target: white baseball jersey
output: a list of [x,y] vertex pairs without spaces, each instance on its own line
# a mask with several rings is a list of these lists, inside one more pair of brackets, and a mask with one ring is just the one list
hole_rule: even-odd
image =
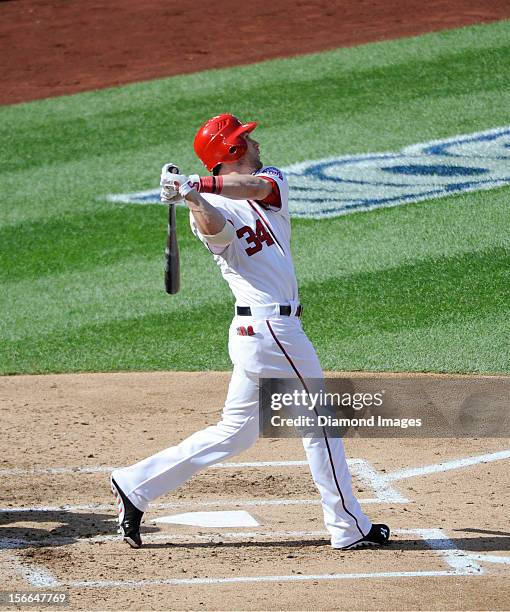
[[209,245],[197,229],[191,212],[190,221],[193,233],[209,248],[221,270],[222,275],[229,285],[236,299],[236,306],[253,306],[263,304],[285,304],[298,302],[298,288],[290,248],[290,238],[291,232],[288,199],[289,188],[286,178],[278,168],[269,166],[261,169],[255,175],[269,178],[277,184],[280,192],[281,207],[268,207],[251,200],[233,200],[220,195],[210,194],[201,194],[207,201],[220,211],[236,230],[236,237],[227,248]]

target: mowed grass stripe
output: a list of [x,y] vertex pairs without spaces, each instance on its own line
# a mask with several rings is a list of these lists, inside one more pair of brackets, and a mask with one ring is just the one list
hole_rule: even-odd
[[[327,220],[293,219],[293,249],[299,280],[304,281],[321,278],[335,278],[349,271],[377,270],[396,266],[400,261],[413,262],[432,255],[438,257],[493,246],[510,247],[510,238],[507,225],[509,187],[455,196],[437,201],[407,205],[394,212],[379,211]],[[6,292],[16,291],[19,283],[24,293],[29,287],[29,280],[75,286],[81,274],[91,273],[84,286],[85,290],[96,273],[100,286],[109,268],[119,283],[136,281],[137,272],[132,263],[137,257],[150,262],[156,271],[162,266],[162,254],[165,241],[167,210],[165,206],[145,206],[113,205],[111,209],[57,218],[50,217],[46,222],[30,222],[0,229],[0,243],[13,245],[0,272]],[[187,209],[181,206],[177,210],[180,244],[183,260],[183,274],[201,273],[200,269],[204,264],[214,270],[210,255],[190,232]],[[131,274],[129,279],[122,279],[122,261],[129,262]],[[180,302],[186,293],[171,298],[170,303]],[[140,281],[145,280],[146,270],[140,270]],[[318,256],[311,258],[311,250]]]
[[[318,158],[335,153],[352,153],[398,150],[405,145],[434,138],[475,131],[509,123],[508,105],[510,96],[507,88],[488,93],[481,91],[471,95],[449,96],[432,101],[426,98],[405,102],[395,98],[394,105],[380,108],[376,99],[371,110],[351,113],[338,119],[335,114],[319,115],[312,113],[300,125],[281,126],[271,122],[264,128],[264,122],[257,132],[265,160],[281,165],[303,158]],[[141,145],[137,151],[122,151],[89,157],[85,163],[72,160],[58,164],[49,164],[32,169],[28,176],[20,171],[0,174],[0,183],[4,197],[0,205],[0,227],[26,221],[40,221],[51,216],[88,211],[100,211],[117,208],[105,202],[105,194],[156,188],[161,161],[171,159],[182,162],[184,168],[200,172],[200,167],[188,142],[151,146]],[[189,133],[193,134],[195,126],[189,126]]]
[[[334,76],[341,65],[345,70],[355,72],[371,68],[394,66],[411,60],[428,61],[448,52],[482,51],[507,45],[510,21],[503,21],[442,31],[414,37],[338,49],[291,58],[272,60],[255,64],[223,69],[218,69],[140,83],[68,96],[3,107],[1,109],[6,121],[29,119],[33,121],[33,106],[37,107],[42,125],[53,117],[63,120],[70,118],[83,118],[88,121],[96,112],[126,111],[160,104],[161,85],[167,83],[168,89],[165,94],[181,101],[186,96],[194,98],[220,91],[229,91],[233,85],[245,92],[261,84],[261,78],[268,80],[275,79],[284,86],[288,82],[304,82],[314,80],[319,72],[327,76]],[[115,96],[110,96],[110,92],[116,92]]]
[[461,322],[491,313],[510,309],[510,287],[509,282],[510,254],[508,250],[500,248],[437,259],[433,258],[393,268],[344,276],[340,279],[332,279],[319,283],[306,283],[301,291],[304,302],[313,302],[315,296],[321,296],[319,302],[314,308],[314,317],[307,322],[308,329],[313,336],[321,338],[326,336],[332,323],[327,313],[335,311],[337,332],[341,340],[354,339],[366,333],[383,332],[394,332],[404,329],[412,329],[453,322]]
[[[87,212],[83,214],[68,214],[60,218],[51,218],[42,222],[25,222],[21,224],[6,227],[0,230],[0,240],[3,244],[12,246],[0,273],[0,278],[5,282],[11,279],[35,278],[72,269],[78,272],[95,267],[99,264],[108,265],[122,259],[138,255],[142,257],[161,256],[166,237],[166,223],[167,215],[165,207],[119,206],[105,206],[103,210]],[[190,231],[182,231],[180,238],[183,248],[199,248]],[[182,208],[179,212],[179,225],[186,230],[187,214]]]
[[[3,339],[11,341],[28,340],[34,337],[99,323],[105,323],[148,315],[178,312],[185,326],[188,310],[203,306],[205,312],[211,302],[234,303],[226,285],[220,281],[214,262],[201,252],[185,251],[181,273],[182,291],[178,294],[170,297],[163,291],[163,258],[153,259],[134,257],[108,265],[99,266],[78,274],[71,272],[10,284],[3,296],[4,302],[10,305],[0,323],[0,334]],[[31,296],[30,301],[25,300],[27,295]]]
[[391,269],[404,265],[420,265],[423,260],[449,258],[478,250],[483,251],[493,248],[510,249],[510,241],[508,203],[510,195],[510,186],[494,190],[455,195],[447,198],[405,205],[392,209],[382,209],[325,220],[314,220],[294,219],[292,247],[299,279],[303,282],[320,281],[336,278],[340,281],[346,275]]
[[3,343],[0,352],[3,374],[16,373],[20,371],[36,373],[74,371],[162,370],[183,370],[194,371],[211,369],[211,363],[215,363],[215,369],[228,369],[230,365],[227,352],[227,329],[232,316],[232,305],[228,306],[224,303],[210,303],[183,311],[134,316],[119,321],[114,320],[103,323],[92,323],[68,330],[64,329],[56,332],[18,341]]
[[[221,69],[151,81],[76,95],[44,100],[2,108],[6,119],[31,117],[31,107],[36,105],[40,112],[41,124],[53,118],[62,120],[77,118],[87,121],[97,112],[106,113],[137,109],[141,104],[145,110],[160,104],[161,86],[167,84],[166,100],[183,100],[188,96],[192,99],[230,90],[233,85],[244,94],[255,88],[260,88],[261,77],[266,81],[274,80],[283,86],[287,83],[315,81],[318,73],[333,78],[338,74],[339,68],[353,72],[398,65],[415,60],[426,63],[448,53],[481,52],[507,45],[509,21],[500,21],[495,23],[438,32],[420,36],[333,50],[294,58],[272,60],[248,66]],[[117,92],[115,97],[110,97],[109,92]],[[133,91],[137,93],[136,101],[132,95]]]
[[[305,326],[319,347],[324,364],[341,363],[342,355],[354,353],[368,356],[359,337],[437,325],[454,318],[459,326],[471,319],[470,335],[476,337],[477,319],[508,305],[508,237],[504,224],[509,189],[499,189],[494,195],[500,198],[501,208],[486,192],[350,217],[312,223],[303,221],[296,223],[294,238],[303,301],[308,305]],[[0,362],[8,364],[13,359],[33,371],[33,360],[52,364],[47,371],[65,369],[81,359],[85,369],[126,369],[126,361],[148,368],[194,368],[188,351],[174,351],[190,331],[191,322],[203,318],[198,330],[191,330],[191,340],[216,346],[215,361],[223,366],[228,362],[224,340],[226,328],[218,323],[228,319],[232,311],[232,301],[208,253],[198,241],[192,239],[184,253],[183,292],[174,297],[165,296],[162,289],[161,257],[152,260],[144,258],[139,267],[122,268],[121,260],[114,280],[108,281],[109,266],[97,269],[97,278],[68,272],[70,284],[58,287],[54,295],[51,276],[45,289],[42,278],[33,280],[37,298],[27,303],[25,291],[10,291],[7,283],[3,296],[11,299],[12,313],[3,320],[5,339],[13,332],[24,337],[24,342],[4,342]],[[491,237],[501,246],[478,253],[469,251],[445,257],[446,245],[467,248],[474,242],[489,244]],[[447,350],[443,356],[443,369],[466,370],[465,358]],[[308,231],[315,224],[325,245],[334,247],[329,253],[316,244],[316,234]],[[89,299],[74,295],[73,288],[82,278]],[[413,370],[413,355],[405,353],[397,362]],[[428,245],[435,245],[440,254],[428,260],[416,256],[433,249]],[[483,205],[485,225],[474,226],[477,212]],[[401,232],[414,247],[409,249],[395,232]],[[325,282],[309,282],[322,271]],[[171,332],[171,339],[161,334],[161,324]],[[472,231],[455,240],[464,226]],[[66,344],[79,348],[79,354],[65,349]],[[332,332],[336,342],[328,347],[328,340]],[[21,288],[30,290],[29,281],[24,280]],[[44,333],[49,323],[55,332],[50,334]],[[493,365],[499,357],[495,352],[490,359]],[[181,210],[181,228],[187,215]],[[401,265],[391,267],[390,261],[401,261]],[[117,363],[112,362],[111,354],[119,356]],[[129,309],[137,315],[126,318]],[[218,302],[218,291],[225,297]],[[97,256],[89,260],[98,265]],[[310,252],[316,256],[311,265]],[[151,273],[150,284],[144,277]],[[469,202],[475,196],[479,203]],[[31,356],[26,362],[24,352]],[[446,225],[451,216],[451,228]],[[359,270],[349,274],[351,268]]]
[[[389,66],[347,72],[339,64],[337,74],[325,77],[319,72],[312,81],[287,82],[284,89],[279,79],[265,80],[264,87],[257,85],[251,89],[239,92],[234,85],[229,93],[228,106],[243,116],[250,116],[254,107],[259,109],[260,121],[264,123],[275,122],[279,125],[294,125],[310,116],[310,100],[314,101],[314,115],[336,115],[339,119],[352,113],[372,109],[375,100],[379,109],[401,102],[469,93],[497,91],[502,88],[509,89],[508,61],[510,57],[510,44],[487,49],[445,53],[427,61],[414,60]],[[172,96],[156,105],[132,110],[110,111],[87,117],[64,120],[57,116],[43,124],[44,129],[36,130],[34,125],[4,126],[0,136],[11,143],[0,163],[4,170],[28,169],[51,163],[57,163],[127,150],[134,150],[144,145],[181,143],[181,147],[189,142],[189,125],[199,125],[203,120],[203,108],[224,108],[226,103],[223,91],[198,98],[181,98],[174,107]],[[281,113],[282,104],[290,105],[292,112]],[[275,69],[274,64],[268,64],[268,70]],[[15,127],[15,135],[10,131]]]
[[510,372],[510,362],[508,348],[510,310],[506,309],[498,313],[491,312],[489,315],[446,323],[440,323],[428,327],[402,328],[397,331],[366,333],[361,329],[357,342],[341,342],[332,330],[321,341],[321,364],[325,370],[388,371],[478,373],[496,374]]
[[[304,318],[309,335],[318,343],[334,334],[335,352],[327,357],[337,358],[354,347],[364,354],[363,337],[368,334],[408,331],[454,323],[462,325],[471,322],[472,331],[476,330],[478,319],[510,310],[510,291],[509,286],[510,254],[506,249],[500,248],[439,259],[432,259],[390,269],[356,274],[317,283],[310,282],[302,284],[301,295],[304,303],[313,304],[312,315]],[[65,347],[78,347],[86,369],[130,369],[129,362],[151,369],[190,369],[190,355],[197,345],[211,347],[205,351],[225,365],[225,331],[232,314],[232,303],[228,300],[165,313],[139,315],[120,320],[111,320],[101,324],[93,323],[69,330],[34,337],[32,341],[6,342],[4,359],[9,363],[9,358],[24,360],[24,346],[29,345],[31,356],[25,366],[31,368],[34,354],[42,362],[51,361],[50,371],[61,368],[74,354]],[[460,362],[455,366],[456,355],[444,355],[450,359],[450,368],[462,369]],[[91,363],[99,349],[101,367]],[[407,360],[408,369],[412,369],[409,355],[403,355],[400,360]],[[191,369],[202,369],[204,360],[200,357],[200,365]]]
[[[282,151],[303,155],[304,149],[311,160],[323,157],[326,151],[353,153],[377,151],[398,151],[402,146],[412,143],[452,135],[452,108],[457,116],[456,133],[468,133],[486,128],[496,124],[503,125],[509,120],[505,109],[509,98],[507,93],[500,91],[489,94],[480,93],[475,97],[466,95],[443,98],[428,106],[418,99],[410,104],[402,103],[384,111],[384,122],[379,113],[354,113],[346,120],[339,122],[334,117],[322,118],[320,127],[313,118],[300,124],[298,141],[295,127],[258,127],[256,136],[262,144],[264,160],[282,165]],[[0,227],[26,222],[43,222],[52,217],[56,217],[118,209],[118,205],[105,202],[105,194],[157,188],[161,160],[177,159],[167,146],[146,147],[134,152],[121,152],[100,158],[90,158],[86,164],[74,161],[37,168],[31,172],[28,186],[21,172],[5,174],[0,177],[8,204],[0,208]],[[196,158],[181,167],[202,173]],[[420,117],[420,124],[408,119],[414,116]],[[489,123],[488,114],[493,117],[494,123]],[[187,145],[187,156],[192,155]]]

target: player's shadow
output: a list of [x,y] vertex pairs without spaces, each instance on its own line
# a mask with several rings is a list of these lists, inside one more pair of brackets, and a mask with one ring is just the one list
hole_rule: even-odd
[[[494,537],[471,537],[451,538],[447,540],[430,538],[426,541],[418,536],[412,538],[399,535],[392,538],[387,546],[382,547],[381,550],[395,551],[396,550],[405,551],[450,550],[451,548],[463,550],[467,552],[503,552],[510,551],[510,533],[502,532],[486,531]],[[330,547],[329,539],[295,540],[278,540],[222,542],[165,542],[144,542],[144,548],[150,549],[169,548],[192,549],[204,550],[218,547],[235,549],[240,548],[270,548],[274,547],[287,548]],[[467,528],[459,531],[468,532],[475,532],[479,530]],[[484,534],[484,529],[478,531]]]
[[[29,546],[44,547],[55,547],[67,545],[98,536],[115,536],[117,527],[115,513],[82,512],[59,510],[57,511],[40,511],[6,512],[0,514],[0,547],[15,549]],[[420,537],[409,534],[397,534],[383,550],[419,551],[434,550],[448,550],[452,547],[469,552],[503,552],[510,551],[510,532],[471,527],[453,529],[448,540],[437,538],[426,541]],[[167,548],[197,550],[206,550],[216,548],[238,549],[245,548],[283,548],[330,547],[328,538],[291,540],[270,540],[225,542],[221,542],[221,532],[210,533],[220,541],[210,542],[193,542],[193,534],[189,535],[190,542],[172,541],[172,532],[168,533],[168,541],[150,542],[150,534],[156,532],[163,538],[165,534],[159,528],[144,524],[142,528],[142,537],[147,536],[143,548],[148,550]],[[452,537],[457,532],[474,536]]]
[[460,529],[453,529],[454,532],[460,531],[470,533],[475,533],[491,535],[498,536],[510,536],[510,532],[505,532],[497,530],[491,530],[475,528],[466,528],[468,527]]
[[[115,536],[117,527],[117,520],[114,511],[107,514],[94,512],[75,512],[63,510],[55,511],[38,511],[6,512],[0,513],[0,547],[14,549],[28,546],[45,547],[57,547],[72,544],[79,540],[105,535]],[[156,530],[149,527],[145,531],[152,531]]]
[[[462,550],[468,552],[505,552],[510,551],[510,535],[503,532],[496,532],[499,534],[492,537],[451,537],[447,540],[436,538],[430,538],[426,541],[418,536],[415,538],[401,536],[391,540],[389,547],[395,550],[411,551],[414,550],[449,550],[453,549]],[[469,530],[454,530],[467,532]]]

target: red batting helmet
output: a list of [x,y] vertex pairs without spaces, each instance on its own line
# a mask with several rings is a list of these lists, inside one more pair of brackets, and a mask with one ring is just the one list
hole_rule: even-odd
[[238,118],[230,114],[222,114],[209,119],[199,130],[196,135],[194,141],[194,149],[196,154],[201,160],[210,172],[216,165],[226,163],[231,163],[241,158],[246,153],[247,145],[242,135],[253,131],[257,125],[257,122],[241,123]]

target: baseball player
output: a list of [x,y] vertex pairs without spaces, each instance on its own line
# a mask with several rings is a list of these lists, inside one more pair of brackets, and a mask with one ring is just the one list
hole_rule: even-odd
[[[225,114],[211,118],[198,130],[193,149],[213,176],[166,175],[167,166],[163,166],[161,200],[168,202],[183,197],[189,209],[192,231],[211,252],[235,297],[235,311],[229,334],[229,350],[233,371],[221,419],[218,424],[195,433],[183,441],[131,466],[114,470],[110,485],[118,503],[120,533],[133,548],[141,547],[140,522],[151,501],[179,487],[200,470],[238,454],[252,445],[259,436],[258,408],[259,378],[296,378],[306,389],[306,378],[322,379],[323,375],[316,352],[303,330],[300,319],[302,311],[290,248],[291,227],[288,205],[288,183],[280,169],[261,164],[258,144],[250,135],[258,123],[242,123],[233,115]],[[325,523],[334,548],[345,549],[382,545],[388,541],[390,531],[387,525],[373,524],[363,512],[353,493],[342,440],[328,437],[325,430],[324,435],[302,439],[314,482],[320,493]]]

